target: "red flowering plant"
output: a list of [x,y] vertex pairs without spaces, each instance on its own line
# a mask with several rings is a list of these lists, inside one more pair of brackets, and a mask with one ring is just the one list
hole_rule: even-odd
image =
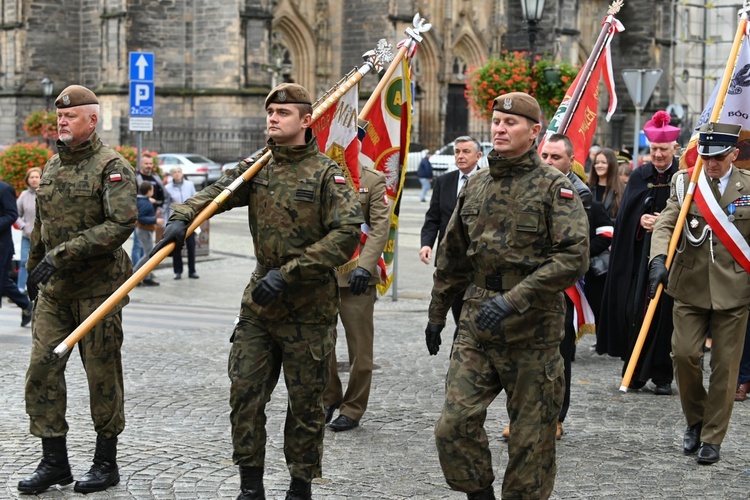
[[0,178],[14,187],[17,193],[19,193],[27,188],[24,180],[26,173],[30,168],[37,167],[43,169],[47,161],[52,155],[52,151],[46,144],[37,142],[20,142],[11,145],[0,151]]
[[25,132],[31,137],[41,137],[54,142],[58,139],[57,126],[57,116],[55,111],[47,110],[39,110],[31,113],[26,119],[23,127]]
[[[537,57],[532,68],[528,52],[509,52],[505,51],[498,57],[493,57],[480,66],[470,68],[467,72],[465,95],[471,109],[477,117],[488,119],[492,116],[493,100],[500,95],[510,92],[525,92],[535,97],[539,103],[545,118],[549,119],[553,116],[564,96],[567,89],[577,74],[577,70],[571,64],[555,62]],[[545,69],[557,76],[551,83],[545,75]]]

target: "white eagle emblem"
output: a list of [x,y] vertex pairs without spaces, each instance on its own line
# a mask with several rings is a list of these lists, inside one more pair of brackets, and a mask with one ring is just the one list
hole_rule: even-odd
[[277,95],[280,102],[285,102],[287,99],[287,95],[285,90],[280,90]]
[[505,110],[509,110],[513,108],[512,107],[513,103],[511,98],[505,98],[504,101],[503,107]]
[[67,106],[68,105],[70,104],[70,100],[69,95],[65,94],[67,95],[63,95],[62,100],[63,104]]

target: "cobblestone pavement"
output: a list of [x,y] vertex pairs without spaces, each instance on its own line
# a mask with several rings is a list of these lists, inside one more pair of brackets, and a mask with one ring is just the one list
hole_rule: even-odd
[[[119,456],[121,483],[105,492],[88,495],[87,499],[186,499],[235,498],[239,491],[238,469],[232,465],[226,368],[231,327],[243,289],[254,265],[249,235],[244,211],[215,216],[211,228],[212,259],[199,262],[200,280],[173,281],[169,266],[155,272],[162,287],[134,289],[124,315],[126,337],[123,349],[126,390],[126,429],[120,437]],[[375,371],[370,404],[359,428],[345,433],[326,433],[323,478],[314,482],[313,493],[317,499],[459,499],[465,496],[447,489],[437,459],[432,429],[441,409],[449,346],[444,344],[438,356],[428,356],[423,339],[432,269],[418,261],[419,231],[427,205],[419,203],[417,191],[408,191],[404,199],[399,240],[399,281],[397,302],[388,295],[376,303]],[[750,490],[750,448],[747,444],[750,402],[737,403],[719,464],[701,467],[680,452],[684,424],[677,396],[655,396],[649,389],[625,394],[619,392],[621,361],[592,354],[592,336],[582,338],[573,368],[572,401],[562,440],[558,442],[558,473],[553,498],[663,499],[748,498]],[[0,388],[0,498],[17,498],[17,480],[33,472],[41,453],[39,440],[29,435],[23,400],[23,385],[30,344],[30,329],[19,328],[20,311],[10,304],[0,309]],[[67,372],[69,399],[69,452],[75,478],[87,471],[96,441],[89,415],[85,381],[78,354],[73,352]],[[268,405],[266,485],[268,499],[283,499],[289,479],[283,455],[283,429],[286,392],[281,381]],[[499,434],[507,423],[502,394],[488,412],[487,425],[497,477],[495,488],[499,496],[508,451]],[[81,498],[70,486],[38,495],[45,498]],[[342,341],[339,345],[339,360],[347,355]]]

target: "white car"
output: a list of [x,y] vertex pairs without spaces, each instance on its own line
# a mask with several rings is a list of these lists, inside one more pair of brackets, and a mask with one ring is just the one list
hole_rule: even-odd
[[[429,160],[432,166],[434,175],[439,175],[457,169],[455,162],[454,147],[453,141],[435,150]],[[416,172],[420,162],[428,150],[427,149],[416,152],[409,152],[407,159],[407,172]],[[487,167],[488,163],[486,157],[492,150],[493,146],[491,142],[480,142],[482,152],[482,156],[477,164],[481,168]]]
[[220,178],[221,174],[221,166],[217,163],[201,155],[185,153],[159,153],[158,158],[160,167],[165,174],[168,174],[171,168],[177,166],[181,167],[185,178],[194,183],[197,190],[199,190],[214,182]]

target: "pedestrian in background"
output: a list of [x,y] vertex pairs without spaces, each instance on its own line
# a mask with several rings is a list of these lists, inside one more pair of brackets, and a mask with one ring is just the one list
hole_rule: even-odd
[[[690,173],[683,169],[673,176],[670,198],[655,223],[649,272],[649,296],[653,298],[660,283],[664,284],[666,293],[674,298],[673,319],[672,356],[681,405],[688,426],[683,438],[683,452],[688,455],[697,452],[697,464],[709,465],[720,460],[720,448],[728,428],[734,404],[739,367],[745,340],[750,302],[750,260],[750,172],[736,168],[733,163],[739,156],[738,142],[741,125],[710,122],[699,128],[698,151],[704,166],[683,227],[679,249],[668,271],[666,265],[668,247],[690,182]],[[710,360],[710,378],[706,391],[702,363],[704,341],[710,329],[713,339]]]
[[[65,485],[73,481],[67,454],[66,388],[64,371],[71,351],[58,359],[53,350],[131,276],[131,262],[122,246],[133,231],[137,215],[136,202],[136,177],[131,166],[121,155],[102,143],[95,130],[99,117],[98,99],[92,91],[78,84],[64,89],[55,101],[57,111],[58,153],[52,157],[44,168],[37,193],[37,208],[27,265],[29,272],[27,287],[30,296],[36,299],[30,362],[26,377],[25,401],[32,434],[42,439],[43,457],[36,471],[17,485],[22,493],[38,493],[56,484]],[[107,313],[77,345],[87,378],[91,415],[97,436],[92,468],[75,483],[75,491],[85,493],[104,490],[120,481],[116,458],[118,437],[125,425],[121,347],[123,340],[121,309],[129,302],[127,297]]]
[[417,173],[421,186],[420,202],[425,202],[427,193],[431,187],[434,179],[431,163],[429,159],[432,155],[432,152],[428,150],[420,162],[418,168]]
[[[420,260],[425,264],[429,264],[433,256],[433,246],[437,250],[445,234],[448,223],[454,211],[459,193],[470,177],[478,171],[478,162],[482,155],[479,143],[470,136],[460,136],[454,140],[454,155],[457,169],[440,176],[435,180],[429,208],[425,215],[425,220],[421,230],[421,247],[419,252]],[[456,328],[454,332],[454,338],[458,330],[458,323],[463,303],[463,294],[457,294],[451,308]],[[434,354],[438,353],[436,348]]]
[[18,218],[18,212],[16,202],[15,189],[10,185],[0,180],[0,286],[2,286],[2,293],[0,297],[0,308],[2,304],[2,297],[6,296],[22,310],[21,326],[25,328],[32,320],[32,305],[27,295],[19,290],[18,286],[9,275],[9,271],[12,267],[12,263],[14,252],[14,247],[11,228]]
[[[137,186],[140,186],[144,181],[148,181],[153,185],[154,191],[150,198],[151,203],[154,205],[156,216],[163,217],[163,209],[166,199],[163,182],[160,176],[154,172],[154,160],[151,154],[143,153],[140,157],[140,171],[137,172]],[[148,252],[144,252],[139,239],[134,234],[131,256],[134,266],[138,263],[144,255],[148,255]]]
[[603,204],[605,209],[612,220],[613,225],[617,216],[624,189],[624,185],[620,180],[620,174],[616,154],[611,148],[603,148],[596,156],[594,167],[589,175],[589,186],[594,196],[594,200]]
[[[149,254],[154,246],[154,240],[157,226],[163,224],[163,219],[157,217],[154,207],[150,200],[153,195],[154,191],[153,185],[147,181],[143,181],[139,186],[139,192],[137,199],[138,214],[136,223],[135,234],[139,240],[144,251],[144,255],[138,262],[133,270],[134,272],[141,268],[149,259]],[[159,283],[154,280],[153,271],[146,278],[142,280],[141,285],[146,286],[159,286]]]
[[[181,166],[176,166],[171,168],[170,173],[171,181],[164,188],[166,194],[165,209],[164,207],[165,218],[168,219],[172,209],[170,205],[183,203],[189,198],[196,194],[196,190],[193,182],[185,179]],[[196,234],[192,233],[185,239],[185,246],[187,251],[188,269],[188,277],[192,279],[200,278],[196,271]],[[182,278],[183,269],[183,263],[182,252],[175,252],[172,255],[174,279],[178,280]]]
[[[241,499],[265,499],[263,479],[265,461],[266,423],[265,407],[278,380],[282,367],[288,394],[288,408],[284,430],[284,453],[292,480],[286,496],[287,500],[311,500],[311,480],[321,477],[325,419],[323,392],[327,384],[336,318],[339,310],[338,289],[333,269],[348,262],[358,245],[363,219],[358,195],[349,185],[341,168],[320,151],[312,131],[312,100],[307,90],[296,84],[285,83],[274,88],[265,100],[268,147],[273,156],[269,163],[221,205],[216,213],[247,206],[257,265],[242,299],[238,322],[233,333],[229,364],[233,462],[240,467]],[[217,181],[181,204],[175,205],[163,237],[152,254],[170,242],[175,242],[175,253],[180,251],[189,225],[196,215],[254,163],[249,157]]]
[[25,176],[25,182],[28,188],[21,193],[17,200],[17,205],[19,217],[17,221],[17,226],[22,232],[21,249],[18,276],[18,288],[22,293],[26,293],[26,282],[28,274],[26,267],[30,244],[30,236],[34,224],[37,190],[41,176],[41,169],[37,167],[33,167],[28,170]]
[[378,264],[388,239],[390,228],[390,207],[386,193],[386,177],[381,172],[360,166],[360,180],[359,197],[365,222],[362,227],[364,241],[359,247],[357,267],[350,272],[344,272],[337,276],[340,295],[340,319],[345,331],[349,363],[349,379],[345,393],[338,373],[335,346],[331,358],[328,385],[323,397],[325,408],[326,423],[330,422],[336,409],[340,408],[339,416],[329,424],[334,432],[346,431],[357,427],[368,405],[373,369],[374,323],[374,305],[377,299],[376,285],[381,283]]
[[502,486],[502,498],[548,498],[552,493],[555,477],[555,435],[564,392],[564,365],[558,348],[563,335],[565,308],[563,292],[587,271],[589,258],[588,225],[583,205],[569,180],[558,170],[542,163],[534,145],[541,129],[539,103],[526,93],[514,92],[495,98],[491,126],[494,150],[488,156],[489,167],[470,179],[461,194],[438,253],[425,339],[431,355],[437,348],[447,312],[457,294],[466,292],[456,338],[453,344],[445,386],[445,402],[435,429],[437,451],[446,481],[452,489],[466,493],[470,500],[494,499],[492,459],[484,426],[487,408],[504,388],[512,431],[508,445],[508,462]]

